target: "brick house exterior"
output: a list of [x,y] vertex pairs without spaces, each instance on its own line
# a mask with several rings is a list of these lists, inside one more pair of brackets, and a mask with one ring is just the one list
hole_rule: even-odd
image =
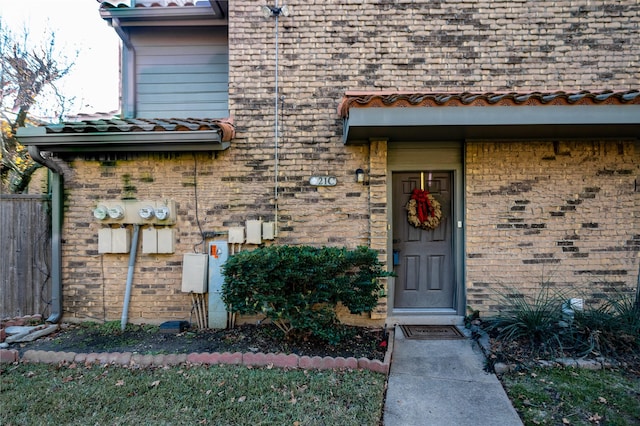
[[[498,308],[495,296],[500,291],[535,292],[543,281],[590,304],[607,291],[634,291],[640,267],[640,47],[636,35],[640,29],[640,6],[634,1],[399,1],[315,2],[290,0],[288,16],[265,17],[255,1],[212,2],[144,2],[122,7],[103,2],[100,13],[123,38],[123,81],[123,115],[116,121],[71,123],[21,135],[23,143],[51,153],[64,176],[64,206],[61,248],[62,315],[68,321],[120,319],[129,253],[100,253],[98,235],[103,225],[91,213],[103,200],[174,200],[176,209],[173,252],[137,254],[128,319],[135,323],[190,318],[191,298],[181,290],[184,253],[207,251],[203,242],[226,240],[229,229],[255,219],[275,223],[276,237],[264,244],[368,246],[379,251],[381,261],[401,274],[387,282],[387,293],[371,316],[342,316],[345,321],[366,325],[460,321],[468,306],[487,315]],[[176,40],[192,41],[214,30],[228,46],[222,103],[205,105],[194,121],[195,96],[188,107],[153,108],[142,85],[143,49],[176,30]],[[433,231],[400,230],[407,196],[396,188],[417,186],[440,172],[447,187],[446,219],[414,256],[408,246]],[[441,285],[448,287],[443,300],[432,304],[428,294],[413,298],[413,292],[442,290]],[[336,178],[333,186],[311,185],[311,176]],[[433,241],[444,241],[444,253],[428,254]],[[187,138],[202,131],[213,134],[202,143]],[[355,181],[356,169],[365,171],[365,184]],[[136,145],[131,135],[151,138]],[[141,22],[153,30],[145,33],[137,27]]]

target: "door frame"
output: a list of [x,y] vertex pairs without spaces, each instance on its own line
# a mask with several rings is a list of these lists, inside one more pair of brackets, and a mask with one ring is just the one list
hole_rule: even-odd
[[[464,258],[464,219],[465,215],[464,200],[464,144],[460,142],[444,142],[440,143],[426,142],[392,142],[387,145],[387,209],[388,234],[387,239],[387,267],[389,271],[393,271],[393,213],[392,208],[393,204],[392,181],[394,172],[418,172],[426,170],[443,171],[451,172],[453,193],[452,200],[453,222],[452,249],[454,281],[454,309],[438,309],[395,308],[395,282],[392,276],[388,280],[388,312],[387,317],[393,318],[395,323],[400,323],[396,319],[404,317],[447,316],[463,317],[465,313],[466,299]],[[408,319],[400,322],[412,322]]]

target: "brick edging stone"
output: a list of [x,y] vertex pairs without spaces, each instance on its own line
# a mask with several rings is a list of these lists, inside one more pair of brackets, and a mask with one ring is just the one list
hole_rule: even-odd
[[[542,368],[561,367],[566,367],[590,370],[600,370],[619,366],[619,363],[602,359],[588,359],[558,358],[552,361],[544,360],[540,360],[530,365]],[[517,370],[519,364],[510,364],[499,362],[494,365],[494,372],[498,375]]]
[[364,369],[388,375],[390,366],[393,347],[394,331],[390,330],[384,361],[350,357],[319,357],[299,356],[295,354],[252,353],[228,352],[177,354],[142,355],[128,352],[102,353],[84,353],[30,350],[25,351],[21,358],[18,350],[6,349],[0,349],[0,363],[29,362],[36,362],[54,364],[62,363],[107,364],[115,364],[125,366],[147,367],[170,366],[184,364],[203,365],[224,364],[254,366],[269,366],[294,369],[298,368],[323,370],[330,369]]

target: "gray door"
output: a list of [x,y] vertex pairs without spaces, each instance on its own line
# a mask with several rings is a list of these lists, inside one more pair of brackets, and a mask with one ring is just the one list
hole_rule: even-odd
[[[395,280],[394,301],[394,308],[441,309],[455,309],[455,290],[453,256],[452,183],[452,173],[439,171],[423,171],[394,173],[392,181],[394,271],[397,275]],[[428,190],[441,205],[442,219],[439,226],[431,231],[415,227],[408,222],[406,206],[415,187]]]

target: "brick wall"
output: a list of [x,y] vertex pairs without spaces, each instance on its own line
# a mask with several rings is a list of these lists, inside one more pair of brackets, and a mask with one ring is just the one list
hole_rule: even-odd
[[[305,127],[309,137],[332,137],[334,132],[326,123],[315,123],[317,119],[324,121],[324,111],[333,111],[336,100],[346,88],[353,90],[464,91],[548,90],[634,87],[637,83],[638,45],[635,35],[640,28],[640,5],[635,1],[454,1],[376,0],[311,2],[300,0],[283,1],[292,9],[291,16],[280,18],[281,64],[282,90],[286,98],[285,105],[296,112],[289,125]],[[237,109],[268,112],[271,107],[270,97],[273,84],[273,19],[264,19],[256,2],[245,0],[230,3],[231,84],[232,96]],[[310,130],[311,121],[298,119],[314,117],[314,131]],[[252,102],[257,95],[261,102]]]
[[554,291],[566,293],[568,297],[581,297],[591,302],[607,293],[635,289],[638,272],[638,257],[640,246],[639,194],[635,190],[635,180],[640,172],[640,153],[635,150],[633,142],[595,142],[469,143],[466,148],[466,254],[468,306],[481,311],[494,311],[500,304],[498,293],[514,293],[537,294],[542,283],[550,284]]
[[[129,254],[98,254],[97,231],[102,225],[91,216],[98,200],[119,200],[125,198],[156,200],[171,199],[176,201],[177,213],[175,254],[144,254],[138,249],[129,312],[130,322],[159,322],[170,319],[190,319],[191,298],[181,292],[182,254],[204,251],[200,230],[210,233],[225,233],[230,226],[242,226],[247,219],[274,220],[273,183],[267,172],[256,172],[258,160],[252,160],[248,150],[236,148],[215,158],[210,154],[147,154],[114,156],[111,160],[75,159],[72,163],[73,172],[66,180],[66,194],[63,254],[63,282],[65,318],[69,320],[80,319],[116,320],[121,317],[129,259]],[[301,166],[292,180],[287,172],[282,174],[281,197],[291,210],[281,209],[279,215],[280,231],[276,242],[283,244],[343,245],[354,249],[357,245],[368,245],[368,187],[356,183],[353,171],[339,171],[339,186],[326,188],[308,186],[308,177],[319,172],[317,167]],[[319,174],[332,174],[332,169],[326,169]],[[358,318],[352,318],[349,322],[363,322]]]
[[[386,144],[378,141],[369,146],[343,146],[342,126],[335,109],[346,90],[453,92],[587,90],[635,88],[640,65],[636,36],[640,26],[640,7],[635,1],[599,2],[590,1],[540,2],[512,1],[313,1],[293,0],[285,3],[292,9],[291,16],[280,18],[279,49],[278,228],[278,244],[369,245],[386,253]],[[274,110],[275,20],[264,18],[256,1],[235,0],[229,4],[229,106],[238,130],[229,150],[214,154],[192,154],[123,155],[111,161],[73,159],[73,173],[66,177],[67,208],[64,229],[64,305],[67,318],[119,319],[126,279],[128,256],[97,254],[97,226],[90,214],[97,198],[172,198],[179,204],[176,255],[138,255],[129,319],[139,322],[189,317],[190,299],[180,292],[182,254],[199,248],[200,231],[224,231],[249,219],[276,219]],[[572,155],[554,154],[552,144],[477,145],[469,145],[469,217],[475,231],[469,233],[469,295],[474,304],[483,297],[482,282],[489,282],[482,268],[496,268],[488,263],[509,260],[520,270],[535,271],[543,266],[590,265],[623,254],[623,259],[605,268],[628,271],[632,262],[630,252],[598,252],[593,246],[596,234],[606,231],[612,247],[622,247],[635,237],[624,234],[613,238],[613,216],[605,223],[592,211],[597,201],[612,198],[607,182],[621,178],[627,188],[633,177],[619,174],[591,176],[606,165],[614,170],[630,169],[631,148],[624,144],[621,156],[616,144],[599,144],[594,158],[603,159],[603,166],[588,157],[586,144],[559,146],[559,153],[568,148]],[[540,202],[529,190],[526,198],[508,195],[480,195],[485,184],[499,189],[515,182],[515,192],[528,186],[553,188],[558,196],[535,209]],[[336,187],[320,188],[308,185],[310,175],[334,175],[339,180]],[[578,175],[567,174],[544,182],[542,169],[563,164]],[[488,165],[498,158],[512,174],[499,184]],[[540,246],[520,247],[510,239],[535,230],[525,238],[547,239]],[[491,217],[474,215],[482,198],[501,210]],[[493,257],[473,257],[483,253],[475,239],[491,235]],[[370,172],[370,186],[356,184],[354,172],[360,167]],[[584,157],[592,172],[571,161]],[[540,262],[553,253],[559,264]],[[569,230],[577,231],[581,240],[567,239]],[[571,277],[575,282],[591,277],[589,273]],[[538,169],[532,169],[531,158],[538,158]],[[615,280],[630,282],[631,273]],[[385,316],[383,304],[374,317]],[[565,216],[550,216],[552,208]],[[531,224],[529,229],[517,228],[520,223]]]

